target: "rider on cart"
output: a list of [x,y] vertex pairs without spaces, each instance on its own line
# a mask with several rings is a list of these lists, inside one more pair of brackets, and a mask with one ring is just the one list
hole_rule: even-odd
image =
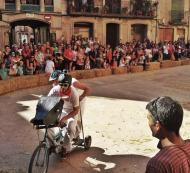
[[54,96],[61,97],[64,101],[64,103],[62,113],[59,120],[59,126],[51,129],[49,130],[53,138],[55,136],[59,133],[59,127],[60,127],[63,127],[64,124],[68,125],[67,126],[67,133],[65,133],[65,136],[63,142],[64,147],[66,151],[66,153],[69,153],[72,149],[73,148],[72,145],[73,139],[75,139],[79,138],[80,129],[77,123],[77,116],[76,116],[79,112],[80,109],[79,104],[79,97],[78,93],[75,88],[71,86],[72,80],[72,76],[68,74],[60,74],[58,78],[58,85],[54,86],[50,91],[48,95],[49,96]]

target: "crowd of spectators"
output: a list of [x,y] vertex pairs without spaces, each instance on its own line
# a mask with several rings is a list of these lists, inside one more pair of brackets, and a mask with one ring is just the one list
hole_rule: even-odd
[[51,46],[49,42],[45,44],[40,44],[36,45],[32,43],[25,43],[25,42],[21,45],[12,45],[12,47],[6,45],[3,51],[0,50],[0,79],[3,80],[10,76],[33,75],[41,73],[46,73],[51,74],[55,69],[60,70],[65,69],[69,71],[78,70],[87,70],[97,68],[105,68],[125,67],[129,68],[134,65],[142,65],[145,67],[146,64],[153,61],[172,60],[179,60],[185,57],[190,57],[190,42],[186,43],[181,39],[174,42],[161,42],[156,44],[148,39],[145,39],[143,42],[137,41],[122,43],[122,40],[113,50],[110,45],[104,45],[100,43],[96,37],[95,39],[89,38],[83,38],[80,36],[72,36],[69,42],[65,40],[53,43]]

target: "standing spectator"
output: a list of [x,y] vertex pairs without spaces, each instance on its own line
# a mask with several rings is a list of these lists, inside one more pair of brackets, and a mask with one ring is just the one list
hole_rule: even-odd
[[[113,56],[116,62],[117,62],[116,67],[118,67],[120,63],[120,60],[122,56],[122,52],[121,52],[119,47],[116,47],[113,53]],[[115,65],[114,66],[115,68]]]
[[169,58],[169,53],[168,49],[169,49],[167,42],[165,42],[163,46],[163,60],[168,60]]
[[35,74],[39,74],[42,70],[42,64],[41,66],[42,63],[40,58],[41,57],[37,55],[39,55],[38,50],[39,49],[35,49],[34,52],[34,57],[36,64]]
[[26,59],[26,74],[29,75],[33,75],[35,71],[36,67],[36,61],[34,55],[32,55]]
[[171,42],[168,42],[168,49],[169,57],[171,60],[175,60],[174,54],[174,50],[175,48]]
[[77,55],[77,51],[78,49],[76,45],[74,45],[72,50],[73,52],[73,59],[72,66],[72,70],[75,70],[76,68]]
[[43,52],[43,46],[39,45],[38,44],[38,48],[39,49],[35,50],[35,59],[37,60],[39,68],[39,72],[44,72],[45,70],[45,56]]
[[96,68],[96,55],[95,51],[94,46],[91,46],[91,49],[89,53],[90,63],[91,70],[92,69]]
[[155,61],[159,61],[159,50],[157,45],[155,44],[153,44],[152,52],[153,54],[152,60]]
[[125,55],[123,54],[120,60],[119,67],[125,67],[127,63],[127,60]]
[[66,70],[71,71],[72,67],[73,55],[74,57],[73,52],[71,48],[71,46],[69,43],[64,51],[64,55],[65,67]]
[[87,54],[91,51],[90,44],[87,44],[85,52]]
[[23,75],[23,64],[20,57],[19,52],[12,52],[11,65],[9,73],[9,75],[11,75],[10,73],[12,73],[12,75],[18,75],[19,76]]
[[9,74],[9,70],[11,65],[11,53],[10,55],[11,50],[9,46],[7,44],[5,47],[5,51],[3,53],[3,63],[5,66],[5,67],[8,71]]
[[84,52],[82,48],[80,48],[77,54],[76,66],[76,70],[83,70],[84,68],[84,61],[85,57]]
[[148,111],[148,115],[147,115],[149,126],[152,132],[152,135],[160,140],[158,146],[160,150],[154,157],[150,159],[147,165],[146,169],[146,173],[190,173],[190,166],[189,162],[190,158],[190,140],[185,140],[180,136],[179,132],[183,119],[183,110],[181,105],[176,101],[169,97],[159,97],[152,100],[147,104],[146,108]]
[[4,63],[3,62],[3,53],[0,49],[0,64]]
[[48,56],[46,61],[45,72],[49,74],[50,74],[55,70],[55,66],[53,60],[52,61],[52,56]]
[[51,55],[53,55],[53,51],[54,51],[52,47],[51,47],[49,42],[46,42],[45,47],[45,51],[48,57],[49,53]]
[[109,63],[109,65],[111,65],[112,59],[112,49],[110,45],[107,45],[106,51],[106,55],[107,63]]
[[22,53],[22,58],[23,56],[24,61],[31,56],[31,51],[29,45],[25,44],[24,45],[24,46],[21,53]]
[[85,71],[86,70],[90,70],[90,60],[88,54],[85,59],[84,66]]
[[8,71],[5,67],[5,64],[1,63],[0,64],[0,80],[6,80],[8,75]]

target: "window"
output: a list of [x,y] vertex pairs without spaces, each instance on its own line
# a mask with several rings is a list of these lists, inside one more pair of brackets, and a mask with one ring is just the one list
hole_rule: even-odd
[[172,0],[172,6],[171,15],[171,19],[172,23],[180,23],[181,21],[184,17],[184,0],[179,0],[181,1],[177,0]]
[[45,5],[53,5],[53,0],[45,0]]
[[30,4],[39,5],[39,0],[21,0],[21,4]]
[[113,13],[120,13],[121,7],[121,0],[107,0],[105,1],[105,5],[108,9],[108,12]]
[[15,3],[15,0],[5,0],[5,3]]

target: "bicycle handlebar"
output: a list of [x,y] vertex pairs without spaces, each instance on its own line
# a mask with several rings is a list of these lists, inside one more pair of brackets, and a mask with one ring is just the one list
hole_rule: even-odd
[[[49,128],[58,127],[58,124],[53,124],[55,125],[51,124],[49,125],[36,125],[35,128],[38,129],[45,129]],[[64,125],[60,128],[63,128],[67,126],[67,124],[65,122]]]
[[57,124],[53,124],[55,125],[38,125],[34,127],[37,129],[43,129],[50,128],[57,127]]

